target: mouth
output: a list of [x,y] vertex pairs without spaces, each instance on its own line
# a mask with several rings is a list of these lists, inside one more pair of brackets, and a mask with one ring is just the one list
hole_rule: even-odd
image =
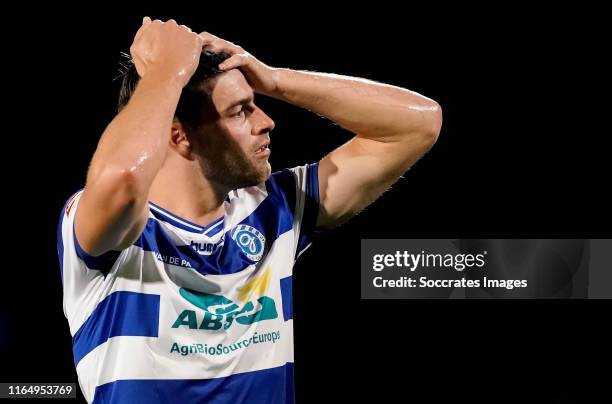
[[264,158],[268,157],[271,153],[269,146],[270,142],[268,141],[263,143],[259,148],[255,150],[255,153],[256,157],[260,158]]

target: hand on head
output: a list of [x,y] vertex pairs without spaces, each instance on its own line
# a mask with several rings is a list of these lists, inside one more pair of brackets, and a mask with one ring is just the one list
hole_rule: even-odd
[[167,21],[153,20],[144,16],[142,25],[136,34],[130,49],[131,55],[138,73],[141,77],[152,76],[160,79],[173,81],[184,87],[195,71],[198,65],[203,43],[202,38],[185,25],[178,25],[176,21],[172,19]]

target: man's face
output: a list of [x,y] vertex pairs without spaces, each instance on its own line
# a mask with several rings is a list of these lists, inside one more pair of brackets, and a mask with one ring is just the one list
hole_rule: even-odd
[[212,102],[207,104],[203,111],[202,124],[193,134],[193,144],[205,176],[210,180],[236,189],[256,185],[266,180],[271,175],[271,167],[268,161],[270,152],[266,147],[270,140],[269,133],[274,127],[274,122],[260,109],[254,103],[254,92],[239,69],[233,69],[212,79],[208,84]]

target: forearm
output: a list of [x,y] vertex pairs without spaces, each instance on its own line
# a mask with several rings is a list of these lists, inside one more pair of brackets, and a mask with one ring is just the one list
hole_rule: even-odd
[[326,117],[348,130],[368,138],[388,142],[401,139],[411,133],[423,133],[437,135],[440,126],[441,114],[439,105],[434,101],[414,92],[401,88],[364,79],[337,75],[281,69],[276,69],[276,90],[271,96],[312,111]]
[[155,77],[145,77],[139,83],[129,103],[113,120],[104,131],[92,160],[87,177],[87,186],[93,185],[99,181],[129,181],[131,190],[144,198],[148,193],[150,187],[166,156],[171,125],[181,92],[182,87],[171,81],[159,79]]

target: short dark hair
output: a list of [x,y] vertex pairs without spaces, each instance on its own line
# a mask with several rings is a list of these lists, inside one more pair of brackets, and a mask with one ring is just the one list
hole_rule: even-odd
[[[200,123],[200,115],[201,107],[206,103],[210,101],[209,95],[203,90],[202,86],[206,81],[215,77],[223,71],[219,69],[219,65],[230,56],[222,52],[218,53],[207,51],[203,51],[200,56],[199,65],[188,83],[183,89],[180,97],[175,116],[180,122],[185,124],[192,128],[197,128]],[[117,110],[118,113],[127,105],[140,79],[132,59],[128,54],[122,53],[125,60],[120,63],[121,67],[120,71],[123,78],[119,95]]]

